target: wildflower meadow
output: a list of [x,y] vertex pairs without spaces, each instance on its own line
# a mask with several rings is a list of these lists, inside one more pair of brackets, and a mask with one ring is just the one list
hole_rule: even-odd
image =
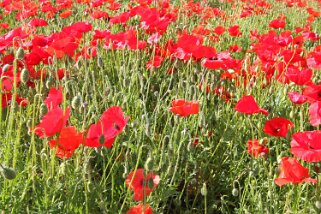
[[0,0],[0,107],[0,213],[104,213],[149,214],[153,213],[180,214],[228,214],[233,213],[256,214],[314,214],[321,213],[321,41],[319,35],[321,31],[321,0],[123,0]]

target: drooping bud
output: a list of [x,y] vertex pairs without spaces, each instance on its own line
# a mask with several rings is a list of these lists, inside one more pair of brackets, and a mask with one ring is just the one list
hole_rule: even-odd
[[238,196],[239,192],[238,189],[234,188],[232,191],[232,195],[235,197]]
[[50,76],[46,82],[46,87],[49,89],[54,82],[54,80],[52,76]]
[[151,171],[152,169],[152,159],[149,157],[148,157],[144,165],[144,169],[147,171]]
[[72,108],[75,109],[79,108],[81,104],[81,100],[79,96],[78,95],[74,97],[72,101]]

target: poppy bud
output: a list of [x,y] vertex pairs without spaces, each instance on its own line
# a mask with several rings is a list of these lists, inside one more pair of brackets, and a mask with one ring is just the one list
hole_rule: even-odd
[[12,110],[13,112],[17,112],[19,107],[18,103],[14,101],[11,102]]
[[238,196],[239,192],[238,189],[234,188],[232,191],[232,195],[235,197]]
[[153,189],[154,187],[154,182],[153,178],[151,178],[147,181],[147,185],[149,189]]
[[31,129],[32,125],[32,121],[33,120],[29,119],[26,124],[27,128],[30,129]]
[[283,95],[286,96],[287,96],[287,91],[288,91],[286,87],[284,87],[283,90]]
[[153,166],[152,167],[153,163],[152,165],[152,159],[149,157],[148,157],[144,165],[145,170],[148,171],[152,170]]
[[4,72],[8,71],[8,70],[10,66],[9,64],[5,64],[2,68],[2,72],[4,73]]
[[52,76],[50,76],[46,82],[46,87],[49,89],[54,82],[54,80]]
[[18,49],[16,55],[16,59],[22,60],[20,59],[24,58],[24,49],[22,47],[18,47],[20,48]]
[[320,202],[319,200],[315,202],[315,204],[316,208],[320,210],[321,208],[321,200]]
[[92,186],[92,182],[90,180],[87,184],[87,188],[88,192],[91,192]]
[[74,97],[72,101],[72,105],[71,103],[73,109],[79,108],[81,104],[81,100],[79,96],[78,95]]
[[3,177],[9,180],[11,180],[15,179],[16,175],[15,171],[11,168],[2,167],[1,173]]
[[207,194],[207,188],[206,183],[203,183],[203,185],[201,189],[201,194],[204,196],[208,195]]
[[291,110],[289,116],[289,118],[293,119],[294,117],[294,112],[295,111]]
[[103,68],[103,61],[101,57],[99,55],[97,59],[97,64],[99,68]]
[[29,73],[27,69],[25,67],[21,72],[20,76],[21,82],[26,83],[28,81],[29,77]]
[[158,91],[155,91],[154,94],[155,97],[158,97],[159,93]]
[[48,109],[47,110],[47,106],[45,104],[41,104],[40,109],[40,115],[42,116],[46,114]]

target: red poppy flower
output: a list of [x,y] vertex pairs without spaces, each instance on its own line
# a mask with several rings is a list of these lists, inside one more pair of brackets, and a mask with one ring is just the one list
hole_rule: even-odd
[[310,105],[309,110],[309,120],[312,126],[319,126],[317,125],[321,124],[321,102],[319,101],[317,102],[315,102]]
[[269,27],[277,29],[282,28],[284,28],[286,23],[285,22],[284,20],[280,19],[275,19],[271,21],[269,25]]
[[58,139],[56,139],[50,140],[49,145],[50,143],[50,148],[54,148],[57,147],[56,153],[56,157],[57,156],[61,158],[70,158],[75,150],[76,150],[83,141],[83,133],[78,133],[75,127],[73,126],[69,126],[71,127],[66,127],[62,129],[59,135]]
[[214,29],[214,33],[218,35],[220,35],[224,33],[225,32],[225,28],[222,26],[218,26]]
[[307,98],[303,95],[297,92],[289,92],[288,95],[292,103],[297,104],[302,104],[306,102],[307,100]]
[[160,179],[159,176],[154,174],[155,173],[150,172],[145,175],[143,170],[145,169],[141,168],[129,173],[125,182],[128,187],[132,190],[134,191],[134,200],[139,201],[144,199],[144,193],[146,197],[152,192],[159,183]]
[[286,137],[287,133],[290,128],[294,127],[294,124],[286,118],[277,117],[269,120],[265,123],[263,130],[266,134],[273,136],[284,137]]
[[67,18],[72,15],[73,11],[69,9],[70,10],[66,10],[59,14],[61,15],[58,15],[62,18]]
[[264,157],[265,156],[268,154],[269,154],[269,148],[261,144],[260,144],[258,140],[249,140],[247,143],[247,150],[250,155],[252,155],[256,158],[260,156]]
[[53,109],[57,107],[62,101],[63,100],[62,87],[59,87],[59,89],[53,88],[50,89],[47,97],[44,102],[48,108],[49,109]]
[[121,108],[117,106],[113,106],[105,111],[98,122],[96,124],[92,124],[89,129],[88,132],[86,142],[86,146],[93,147],[105,146],[109,148],[111,148],[114,141],[114,139],[118,134],[122,132],[122,131],[126,125],[129,118],[124,116],[123,112]]
[[153,212],[152,208],[147,204],[139,204],[135,206],[134,206],[127,211],[126,214],[152,214]]
[[287,71],[285,75],[288,79],[298,85],[308,85],[311,83],[311,79],[313,74],[312,70],[307,68],[301,71],[295,67],[288,67]]
[[314,130],[316,131],[312,131],[298,132],[292,135],[291,148],[291,153],[297,157],[305,161],[310,162],[317,162],[321,161],[321,131],[319,130]]
[[263,113],[263,114],[267,116],[268,115],[268,111],[259,107],[256,102],[252,95],[248,95],[250,96],[243,96],[237,103],[235,107],[235,110],[242,113],[247,114]]
[[306,100],[310,103],[312,103],[316,101],[321,101],[321,85],[317,85],[313,84],[314,85],[311,85],[303,90],[303,95],[308,99]]
[[28,24],[29,26],[34,27],[39,27],[46,26],[48,25],[47,21],[43,20],[45,19],[39,18],[35,18],[31,20]]
[[41,121],[35,128],[35,134],[39,137],[41,138],[53,136],[55,134],[61,131],[61,130],[66,124],[70,114],[70,110],[68,107],[64,112],[61,108],[57,107],[57,108],[51,110],[45,115],[44,116]]
[[188,101],[190,102],[183,100],[185,99],[179,99],[177,100],[173,100],[172,102],[172,106],[169,110],[174,113],[180,116],[188,116],[192,114],[198,114],[199,110],[199,105],[198,101]]
[[294,158],[285,157],[281,159],[280,168],[280,172],[279,177],[274,180],[275,182],[278,186],[282,186],[288,183],[299,184],[297,183],[307,182],[316,183],[317,181],[316,179],[312,179],[309,175],[309,170],[301,165],[298,160]]
[[140,204],[135,206],[131,208],[129,208],[131,209],[127,211],[126,214],[152,214],[152,208],[147,204]]
[[235,26],[231,26],[228,30],[229,34],[234,37],[241,36],[242,34],[239,30],[240,27],[237,25],[233,25]]
[[158,68],[160,67],[162,62],[163,62],[163,58],[160,56],[156,56],[152,57],[153,58],[149,61],[148,62],[146,67],[148,68],[146,69]]

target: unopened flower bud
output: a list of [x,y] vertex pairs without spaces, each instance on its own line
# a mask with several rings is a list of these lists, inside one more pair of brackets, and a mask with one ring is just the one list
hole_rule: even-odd
[[144,169],[147,171],[151,171],[153,167],[152,164],[152,159],[149,157],[148,157],[144,165]]
[[99,55],[97,59],[97,64],[99,68],[103,68],[103,61],[101,57]]
[[79,108],[81,104],[81,100],[79,96],[78,95],[74,97],[72,101],[72,108],[75,109]]
[[46,114],[48,110],[47,106],[45,104],[41,104],[40,109],[40,115],[42,116]]
[[9,64],[5,64],[2,68],[2,72],[4,73],[4,72],[8,71],[8,70],[10,66]]
[[321,201],[317,200],[315,203],[316,208],[320,210],[321,208]]
[[46,82],[46,87],[49,89],[54,82],[54,81],[53,77],[50,76]]
[[21,82],[26,83],[28,81],[29,77],[29,73],[27,69],[25,68],[23,69],[22,70],[20,76]]
[[239,192],[238,189],[234,188],[232,191],[232,195],[235,197],[238,196]]
[[18,49],[16,55],[16,59],[22,60],[20,59],[24,58],[24,49],[22,47],[18,47],[20,48]]
[[204,196],[208,195],[207,194],[207,188],[206,183],[203,183],[203,185],[201,189],[201,194]]
[[9,168],[3,167],[1,172],[3,177],[9,180],[11,180],[15,179],[16,175],[16,172],[11,168]]

